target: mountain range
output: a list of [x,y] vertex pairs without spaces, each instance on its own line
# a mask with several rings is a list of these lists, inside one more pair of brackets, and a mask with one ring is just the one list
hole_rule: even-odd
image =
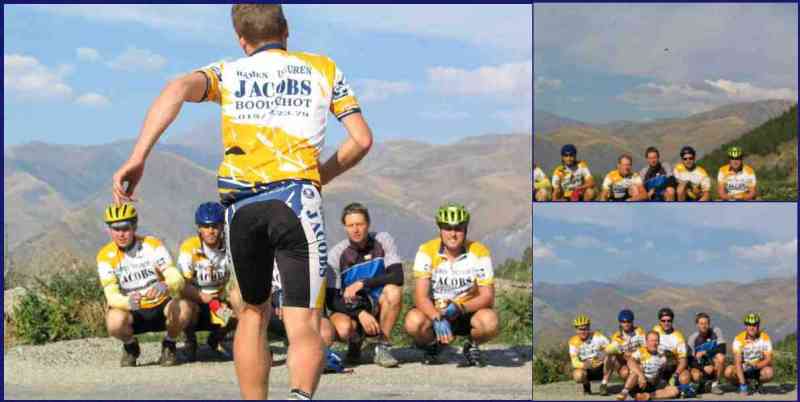
[[632,122],[628,121],[594,124],[567,119],[544,111],[534,111],[534,161],[549,172],[560,162],[560,147],[570,142],[578,147],[578,158],[587,161],[594,174],[601,177],[616,166],[617,157],[626,152],[633,156],[635,170],[644,165],[643,153],[648,146],[658,147],[663,160],[674,164],[678,159],[678,152],[683,145],[691,145],[697,150],[698,158],[773,118],[778,117],[796,103],[784,100],[766,100],[754,102],[725,105],[707,112],[695,114],[684,118],[661,119],[645,122]]
[[[435,236],[434,213],[439,204],[451,200],[465,203],[472,216],[469,237],[487,243],[497,264],[508,258],[518,258],[530,244],[531,222],[531,201],[529,177],[531,135],[507,134],[465,138],[452,144],[434,145],[413,141],[376,142],[368,156],[356,167],[339,177],[323,189],[327,230],[330,242],[335,243],[345,238],[339,219],[341,209],[349,202],[358,201],[368,206],[373,219],[372,229],[389,231],[396,239],[401,257],[412,260],[419,244]],[[50,256],[62,251],[93,262],[95,253],[108,239],[101,216],[104,206],[110,202],[110,177],[130,153],[134,142],[127,140],[108,144],[87,146],[50,144],[38,142],[4,148],[4,233],[14,270],[31,274],[53,270]],[[194,233],[193,210],[202,202],[216,199],[216,166],[221,158],[218,129],[209,123],[181,136],[166,140],[156,146],[147,163],[144,179],[137,190],[140,232],[160,236],[174,254],[180,240]],[[322,154],[332,154],[334,148],[326,148]]]
[[608,282],[581,282],[573,284],[558,284],[536,281],[534,275],[534,346],[546,348],[564,343],[575,333],[571,321],[578,312],[587,313],[592,320],[592,328],[610,336],[617,328],[616,316],[621,309],[630,308],[635,314],[637,324],[648,330],[657,322],[657,311],[663,307],[671,307],[675,313],[675,326],[687,337],[696,330],[694,319],[696,313],[703,311],[711,316],[713,325],[720,327],[728,340],[743,330],[741,319],[748,311],[755,310],[761,315],[764,328],[775,342],[796,331],[797,292],[796,277],[763,279],[748,283],[723,281],[694,285],[673,283],[645,273],[628,273],[616,278],[610,278]]

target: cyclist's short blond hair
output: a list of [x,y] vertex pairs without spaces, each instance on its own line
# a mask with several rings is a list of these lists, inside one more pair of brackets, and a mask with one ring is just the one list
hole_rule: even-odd
[[234,28],[237,34],[246,40],[250,45],[257,45],[267,41],[280,40],[288,31],[287,23],[280,4],[236,4],[232,6],[231,13]]

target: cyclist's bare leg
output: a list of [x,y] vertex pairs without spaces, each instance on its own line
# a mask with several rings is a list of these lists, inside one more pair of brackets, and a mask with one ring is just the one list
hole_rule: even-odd
[[760,371],[759,379],[761,383],[766,383],[772,380],[774,375],[774,372],[772,366],[768,366],[763,368]]
[[171,299],[168,303],[164,311],[166,318],[166,326],[167,334],[171,339],[176,339],[185,328],[187,328],[192,321],[194,310],[191,305],[192,303],[184,299]]
[[682,201],[680,202],[686,201],[686,187],[687,187],[686,183],[679,183],[676,190],[676,195],[677,201]]
[[665,388],[657,390],[653,393],[653,399],[672,399],[677,397],[680,393],[679,389],[675,386],[667,385]]
[[676,193],[675,194],[675,189],[672,187],[667,187],[664,189],[663,196],[665,201],[675,201]]
[[241,293],[239,290],[238,286],[233,286],[228,293],[228,299],[231,307],[237,315],[242,308],[244,303],[242,299]]
[[725,356],[721,353],[714,356],[713,362],[714,372],[712,373],[714,378],[718,380],[723,376],[725,363]]
[[692,382],[698,383],[703,377],[703,373],[700,369],[694,368],[692,368],[690,373]]
[[323,354],[324,344],[320,332],[320,323],[321,311],[318,309],[283,306],[283,319],[289,343],[287,362],[290,372],[290,389],[298,389],[313,395],[316,390],[323,368]]
[[260,305],[243,304],[239,316],[234,342],[234,360],[237,377],[239,381],[240,392],[243,399],[267,399],[268,395],[269,375],[271,364],[271,355],[268,350],[266,326],[269,321],[268,301]]
[[618,356],[617,357],[617,365],[619,366],[618,370],[618,374],[621,380],[625,383],[630,373],[630,371],[628,367],[627,368],[627,363],[624,357],[625,356],[620,355]]
[[588,375],[586,370],[582,369],[574,369],[572,373],[573,379],[576,383],[580,384],[587,383]]
[[320,334],[326,347],[330,347],[333,343],[336,337],[336,331],[331,322],[328,318],[322,317],[320,321]]
[[587,188],[584,193],[583,196],[583,200],[586,201],[592,201],[595,197],[595,192],[594,188]]
[[479,344],[485,343],[498,335],[499,319],[496,312],[488,307],[475,312],[470,321],[471,328],[470,334],[473,341]]
[[383,339],[390,342],[391,332],[399,316],[402,306],[403,291],[401,287],[396,285],[388,284],[384,286],[379,299],[380,311],[379,321]]
[[413,307],[406,315],[404,325],[405,330],[409,335],[413,337],[417,345],[429,345],[435,338],[432,326],[432,321],[419,310]]
[[604,359],[603,370],[603,376],[602,381],[607,384],[611,374],[615,371],[617,361],[612,355],[606,355]]
[[347,315],[339,312],[331,314],[330,318],[330,322],[335,330],[336,337],[343,342],[347,342],[356,334],[357,326],[356,322]]
[[106,325],[109,335],[124,342],[130,342],[133,338],[133,318],[130,312],[114,308],[109,308],[106,313]]

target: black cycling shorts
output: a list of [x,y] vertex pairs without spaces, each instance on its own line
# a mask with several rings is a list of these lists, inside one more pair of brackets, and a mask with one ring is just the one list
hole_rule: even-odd
[[259,305],[267,301],[270,295],[273,265],[277,265],[281,281],[284,307],[323,308],[325,295],[325,272],[327,268],[327,245],[324,227],[321,196],[318,189],[308,180],[286,180],[264,186],[261,191],[233,203],[226,209],[226,239],[232,263],[244,302],[253,305]]
[[451,328],[454,335],[463,336],[469,336],[472,328],[471,324],[471,320],[474,315],[474,311],[473,313],[462,314],[455,319],[455,320],[451,322]]
[[135,335],[143,333],[164,331],[166,328],[166,322],[165,309],[171,299],[168,299],[159,305],[153,308],[136,310],[131,312],[133,319],[133,331]]

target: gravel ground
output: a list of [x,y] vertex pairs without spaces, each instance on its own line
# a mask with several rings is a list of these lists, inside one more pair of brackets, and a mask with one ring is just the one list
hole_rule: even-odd
[[[596,393],[599,392],[599,382],[593,382],[592,387],[593,394],[588,396],[584,396],[576,392],[576,386],[574,382],[560,382],[542,385],[534,385],[533,390],[533,400],[615,400],[614,395],[621,390],[623,384],[611,382],[609,385],[609,390],[610,396],[601,396]],[[797,400],[797,391],[794,384],[765,384],[766,394],[756,394],[745,397],[741,397],[737,392],[736,388],[727,384],[722,387],[727,392],[723,395],[705,394],[699,395],[697,399],[714,400]]]
[[[121,349],[119,341],[108,338],[93,338],[34,346],[17,346],[6,349],[4,356],[4,399],[240,399],[232,361],[212,354],[202,345],[199,352],[201,362],[185,363],[175,367],[160,367],[157,363],[160,352],[160,343],[143,343],[139,366],[134,368],[119,368]],[[532,374],[530,347],[505,347],[501,345],[489,345],[484,348],[489,366],[485,368],[457,368],[456,364],[462,358],[456,349],[445,351],[449,363],[441,366],[423,366],[419,362],[423,353],[411,348],[398,348],[394,353],[402,363],[400,368],[384,369],[370,363],[355,366],[353,374],[329,374],[322,377],[316,397],[323,399],[529,399],[531,394]],[[271,398],[285,398],[288,391],[288,375],[285,363],[285,350],[280,343],[273,343],[273,356],[277,365],[272,368],[270,379]],[[372,354],[365,353],[368,361]]]

